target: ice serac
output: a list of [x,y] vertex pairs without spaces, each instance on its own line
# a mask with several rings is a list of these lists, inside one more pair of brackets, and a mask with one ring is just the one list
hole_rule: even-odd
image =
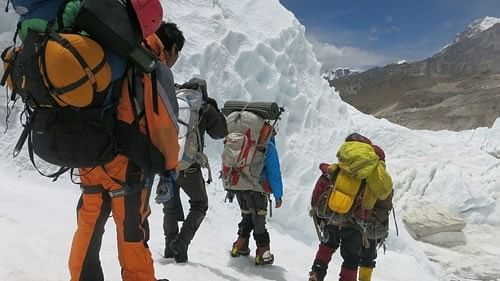
[[438,206],[427,205],[416,208],[406,213],[403,217],[403,221],[410,234],[417,240],[447,247],[462,245],[466,243],[465,236],[462,231],[466,225],[465,221],[456,215],[452,215],[448,209]]

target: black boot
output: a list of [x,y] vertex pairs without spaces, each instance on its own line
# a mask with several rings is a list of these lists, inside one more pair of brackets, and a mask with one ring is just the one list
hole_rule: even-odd
[[188,261],[188,257],[187,253],[188,249],[188,244],[181,239],[177,238],[170,243],[170,248],[171,250],[174,254],[174,258],[177,264],[178,263],[185,263]]
[[318,260],[315,260],[312,266],[311,271],[309,274],[309,281],[323,281],[326,275],[328,266],[322,262]]
[[165,240],[165,245],[164,254],[164,258],[174,258],[174,253],[171,249],[170,247],[171,241],[172,240],[166,239]]

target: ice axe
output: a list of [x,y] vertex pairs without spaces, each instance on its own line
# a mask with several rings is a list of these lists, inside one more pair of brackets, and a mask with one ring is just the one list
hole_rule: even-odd
[[316,208],[315,208],[311,210],[312,215],[310,216],[312,217],[315,228],[316,233],[319,240],[320,241],[322,241],[323,236],[322,233],[322,229],[321,224],[318,220],[318,216],[316,214]]

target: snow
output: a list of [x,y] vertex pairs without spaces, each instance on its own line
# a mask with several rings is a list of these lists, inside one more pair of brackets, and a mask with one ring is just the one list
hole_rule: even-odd
[[481,20],[477,26],[477,29],[481,31],[488,29],[494,25],[498,23],[500,23],[500,18],[491,17],[487,16]]
[[359,72],[359,71],[348,68],[338,68],[334,70],[325,70],[321,76],[328,81],[356,74],[360,73]]
[[492,27],[494,25],[498,23],[500,23],[500,18],[499,18],[487,16],[486,17],[474,20],[471,24],[470,24],[461,32],[456,36],[455,43],[456,43],[461,40],[472,37],[477,34]]
[[[268,224],[276,265],[257,269],[253,264],[253,255],[234,259],[229,256],[229,249],[236,235],[239,212],[237,204],[223,203],[225,193],[220,181],[208,185],[209,207],[207,216],[190,247],[188,265],[178,265],[162,258],[163,243],[160,206],[154,205],[150,219],[151,235],[150,244],[158,277],[179,281],[202,277],[206,280],[305,280],[313,260],[317,245],[317,239],[308,212],[310,195],[314,183],[319,174],[318,165],[324,161],[335,162],[337,149],[347,134],[356,131],[369,137],[386,151],[388,171],[394,176],[395,200],[399,237],[395,233],[392,220],[386,255],[380,252],[373,280],[397,281],[480,280],[500,280],[500,271],[494,267],[500,257],[498,249],[500,230],[500,118],[492,127],[458,132],[415,131],[363,114],[344,102],[320,75],[320,67],[304,34],[304,28],[293,15],[276,0],[227,0],[223,1],[171,0],[163,2],[167,18],[179,25],[188,40],[173,71],[177,82],[183,82],[194,76],[207,79],[209,94],[221,104],[227,99],[274,101],[287,108],[278,126],[277,144],[280,154],[285,190],[282,208],[274,210]],[[30,162],[25,150],[16,158],[12,159],[12,149],[22,129],[17,122],[19,111],[13,110],[9,132],[0,136],[0,192],[3,198],[0,202],[0,246],[4,253],[0,257],[0,280],[68,280],[67,258],[76,221],[75,210],[80,190],[65,177],[53,183],[37,174]],[[442,205],[466,221],[466,245],[447,249],[415,241],[404,228],[401,218],[406,212],[419,209],[420,204]],[[120,272],[116,256],[114,225],[108,222],[100,256],[107,280],[120,280]],[[222,142],[207,139],[207,151],[214,172],[219,171]],[[336,280],[342,258],[336,254],[329,268],[328,280]],[[0,45],[5,46],[12,34],[0,33]],[[2,121],[6,111],[2,106],[0,113]],[[2,21],[0,32],[8,30]],[[5,104],[5,96],[0,103]]]

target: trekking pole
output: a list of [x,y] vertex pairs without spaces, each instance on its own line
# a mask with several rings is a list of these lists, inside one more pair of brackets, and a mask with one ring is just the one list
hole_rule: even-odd
[[226,193],[226,195],[224,201],[224,202],[229,201],[229,203],[232,203],[235,195],[234,194],[234,193],[228,190]]
[[399,236],[399,232],[397,222],[396,220],[396,216],[394,206],[393,209],[393,215],[395,226],[396,231],[396,235]]
[[318,216],[317,218],[316,214],[312,214],[314,215],[312,217],[315,228],[316,233],[319,241],[322,241],[322,236],[323,236],[321,232],[321,228],[319,223],[318,220]]
[[281,120],[281,115],[285,110],[285,108],[284,107],[280,107],[279,109],[280,111],[277,118],[274,121],[272,125],[273,129],[276,124],[277,124],[278,120]]
[[272,199],[269,197],[271,196],[268,197],[269,205],[270,217],[272,217]]

